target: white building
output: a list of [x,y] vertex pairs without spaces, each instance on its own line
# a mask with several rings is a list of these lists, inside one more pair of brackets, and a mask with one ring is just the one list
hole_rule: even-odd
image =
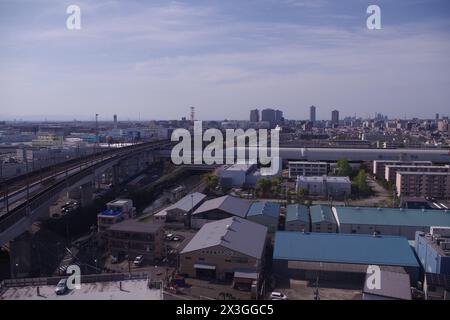
[[229,187],[242,187],[246,182],[246,178],[248,174],[255,169],[256,165],[254,164],[233,164],[226,167],[219,172],[220,181],[221,185]]
[[307,177],[303,176],[297,176],[296,191],[298,191],[303,189],[307,190],[309,195],[324,196],[349,196],[351,193],[351,182],[349,177],[315,176]]
[[288,164],[289,174],[289,178],[295,178],[298,176],[318,176],[327,175],[329,170],[329,166],[327,162],[318,162],[298,161],[289,161]]
[[102,232],[108,229],[112,225],[122,221],[126,219],[130,219],[135,217],[136,212],[136,208],[133,207],[133,203],[131,199],[117,199],[106,204],[107,208],[100,213],[97,217],[98,228],[98,232]]

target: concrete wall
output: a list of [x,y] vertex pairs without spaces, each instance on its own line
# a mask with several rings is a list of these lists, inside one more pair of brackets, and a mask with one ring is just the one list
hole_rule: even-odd
[[429,232],[429,227],[404,226],[374,225],[352,224],[339,223],[339,233],[354,234],[367,234],[372,235],[375,231],[382,235],[401,236],[406,238],[409,240],[414,240],[416,231]]

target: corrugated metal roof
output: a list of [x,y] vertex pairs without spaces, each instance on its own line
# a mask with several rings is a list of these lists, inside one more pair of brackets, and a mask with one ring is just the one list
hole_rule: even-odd
[[178,209],[182,210],[186,212],[187,212],[192,209],[192,206],[196,206],[197,205],[206,198],[206,195],[198,192],[194,192],[196,193],[189,194],[185,196],[174,204],[164,210]]
[[252,203],[249,210],[247,214],[247,217],[263,215],[278,219],[280,214],[280,205],[276,203],[265,201],[261,202],[258,202]]
[[325,221],[333,224],[337,224],[336,223],[331,207],[323,205],[315,205],[310,207],[310,211],[311,221],[314,225],[314,223],[319,223]]
[[401,209],[389,208],[347,207],[333,207],[340,224],[380,225],[403,226],[430,227],[428,226],[446,226],[450,227],[450,212],[446,212],[442,210]]
[[260,258],[264,249],[267,232],[267,228],[259,224],[237,217],[229,218],[208,223],[203,226],[181,252],[181,254],[217,246],[221,246],[244,254],[251,257]]
[[292,204],[287,206],[286,217],[286,222],[298,221],[302,221],[309,224],[310,218],[308,211],[308,207],[304,205],[298,204]]
[[381,273],[380,278],[380,288],[368,288],[367,284],[368,284],[367,278],[372,274],[370,273],[367,274],[366,279],[364,286],[363,292],[366,293],[389,298],[404,300],[412,300],[410,278],[408,274],[383,270],[380,270]]
[[419,265],[410,246],[406,238],[390,236],[381,236],[344,234],[322,233],[282,232],[276,232],[273,258],[284,260],[321,262],[342,263],[377,265],[404,266],[419,267]]
[[218,209],[233,215],[244,218],[246,217],[248,210],[251,204],[250,201],[226,195],[221,197],[209,200],[205,202],[193,213],[194,215],[205,212],[213,210]]

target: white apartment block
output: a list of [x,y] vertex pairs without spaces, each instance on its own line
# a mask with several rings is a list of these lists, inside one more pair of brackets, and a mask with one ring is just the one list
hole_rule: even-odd
[[289,161],[288,164],[289,174],[289,178],[295,178],[298,176],[320,176],[327,175],[329,170],[329,164],[326,162],[319,162],[297,161]]

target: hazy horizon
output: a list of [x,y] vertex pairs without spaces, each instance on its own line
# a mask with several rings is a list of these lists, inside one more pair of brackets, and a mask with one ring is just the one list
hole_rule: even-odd
[[[248,119],[251,109],[276,108],[282,110],[286,119],[309,119],[309,105],[317,106],[317,120],[331,119],[331,110],[338,109],[341,116],[373,117],[376,112],[395,118],[434,118],[434,113],[450,116],[450,2],[445,0],[377,0],[382,12],[382,30],[367,30],[366,25],[368,2],[351,0],[344,3],[328,0],[276,0],[218,1],[214,0],[172,1],[57,1],[53,0],[31,1],[6,1],[0,3],[0,120],[55,121],[92,121],[96,113],[100,114],[100,121],[110,121],[115,113],[121,121],[179,119],[189,116],[189,106],[196,106],[196,120]],[[76,3],[81,9],[81,30],[67,30],[66,25],[66,7]]]

